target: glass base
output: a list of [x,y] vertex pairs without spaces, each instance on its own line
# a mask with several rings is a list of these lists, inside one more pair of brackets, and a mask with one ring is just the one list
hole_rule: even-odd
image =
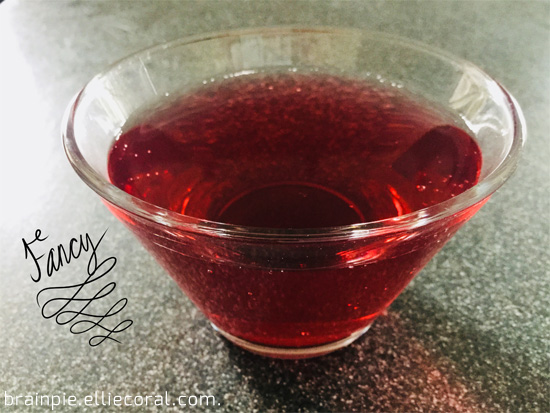
[[350,344],[368,331],[372,323],[362,329],[355,332],[347,337],[337,341],[325,344],[314,346],[297,348],[279,347],[274,347],[253,343],[235,336],[221,329],[211,322],[213,329],[236,345],[244,349],[256,354],[267,357],[283,359],[301,359],[321,356],[337,350]]

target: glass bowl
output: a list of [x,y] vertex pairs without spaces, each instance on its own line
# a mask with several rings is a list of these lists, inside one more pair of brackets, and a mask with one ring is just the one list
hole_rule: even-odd
[[[110,210],[132,232],[211,322],[215,330],[234,343],[250,351],[271,357],[298,358],[317,356],[345,346],[363,334],[433,256],[513,173],[525,135],[525,122],[518,104],[502,86],[473,64],[427,46],[381,33],[332,28],[290,28],[251,29],[188,37],[142,51],[120,61],[96,76],[78,93],[67,109],[63,127],[63,140],[68,159],[81,179],[98,193]],[[133,117],[168,102],[175,95],[183,95],[215,80],[262,73],[317,73],[360,80],[402,90],[451,114],[467,128],[481,149],[483,160],[478,183],[469,189],[443,202],[392,218],[324,228],[264,228],[230,224],[197,218],[159,207],[131,195],[111,184],[108,173],[108,156],[115,140]]]

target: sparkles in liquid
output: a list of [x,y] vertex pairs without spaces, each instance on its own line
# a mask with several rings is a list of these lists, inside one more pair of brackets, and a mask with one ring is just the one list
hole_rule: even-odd
[[[399,216],[442,202],[465,191],[477,182],[482,164],[479,146],[452,116],[413,99],[396,88],[384,88],[360,81],[324,75],[286,74],[282,75],[253,75],[215,82],[141,116],[129,124],[113,145],[107,162],[111,182],[130,194],[161,207],[194,217],[243,226],[270,228],[321,228],[361,223]],[[228,264],[209,259],[190,258],[185,252],[156,247],[155,255],[194,302],[220,327],[232,334],[251,341],[276,346],[308,346],[337,340],[369,324],[398,294],[435,252],[427,252],[424,237],[417,237],[400,256],[370,261],[365,265],[345,265],[370,249],[336,252],[341,264],[322,269],[285,262],[271,269]],[[144,244],[155,249],[153,237],[142,231],[139,236]],[[450,220],[446,237],[458,229],[463,220]]]

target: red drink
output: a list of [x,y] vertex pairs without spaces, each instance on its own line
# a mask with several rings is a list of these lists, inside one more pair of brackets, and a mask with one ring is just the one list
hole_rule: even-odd
[[[108,162],[109,175],[113,184],[133,195],[158,206],[190,216],[242,226],[269,228],[321,228],[375,221],[398,216],[440,203],[465,191],[478,181],[482,153],[458,120],[393,88],[325,75],[258,75],[237,77],[213,83],[131,121],[112,147]],[[392,301],[438,250],[432,244],[445,242],[478,207],[474,207],[427,228],[360,241],[316,243],[312,245],[296,242],[297,259],[279,254],[276,246],[267,249],[252,241],[237,248],[229,241],[211,240],[207,235],[191,235],[159,241],[158,234],[141,228],[140,220],[116,210],[171,274],[186,293],[216,325],[231,334],[252,342],[273,346],[300,347],[336,341],[368,325]]]

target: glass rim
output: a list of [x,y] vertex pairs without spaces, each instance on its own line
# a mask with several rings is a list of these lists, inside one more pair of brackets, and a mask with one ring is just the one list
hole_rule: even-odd
[[[61,124],[64,149],[72,167],[83,181],[107,202],[134,215],[160,225],[179,230],[221,237],[313,242],[324,240],[355,239],[380,235],[396,231],[418,228],[451,216],[486,199],[500,187],[512,174],[516,168],[526,135],[526,125],[524,116],[515,98],[498,82],[474,64],[435,47],[387,33],[357,29],[325,27],[283,26],[285,27],[253,28],[201,34],[181,38],[140,50],[117,61],[96,75],[74,96],[66,110]],[[163,208],[133,196],[118,188],[107,180],[89,164],[81,152],[76,142],[75,129],[75,114],[82,98],[89,89],[104,76],[121,64],[128,63],[155,52],[208,40],[254,34],[265,34],[269,35],[284,34],[290,35],[299,33],[320,34],[331,34],[343,36],[368,37],[388,43],[397,43],[401,46],[416,50],[462,68],[467,67],[474,70],[498,86],[504,96],[513,120],[513,138],[509,149],[496,168],[472,187],[458,195],[440,203],[399,216],[378,220],[342,226],[306,229],[286,229],[253,227],[236,225],[193,217]]]

